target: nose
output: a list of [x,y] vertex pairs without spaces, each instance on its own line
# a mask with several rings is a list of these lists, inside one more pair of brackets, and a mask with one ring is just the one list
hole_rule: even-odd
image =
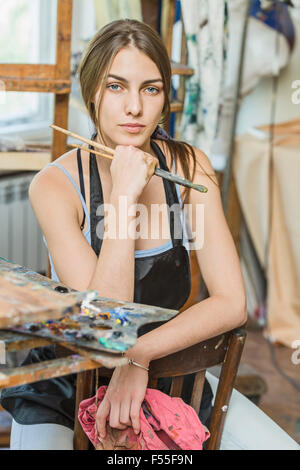
[[140,115],[142,112],[142,102],[141,97],[139,91],[131,90],[133,91],[128,91],[126,98],[125,105],[125,110],[126,114],[131,114],[135,116]]

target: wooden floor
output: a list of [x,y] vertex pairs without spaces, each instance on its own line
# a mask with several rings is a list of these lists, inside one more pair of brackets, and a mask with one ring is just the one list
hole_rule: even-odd
[[[277,370],[272,361],[271,350],[268,342],[265,338],[261,329],[255,329],[250,327],[247,331],[247,337],[241,361],[241,365],[246,364],[252,366],[256,371],[264,380],[267,386],[267,391],[263,394],[258,406],[296,441],[300,444],[300,391],[290,384]],[[291,359],[292,354],[296,350],[283,346],[274,346],[276,361],[283,372],[290,377],[300,385],[300,365],[294,365]]]

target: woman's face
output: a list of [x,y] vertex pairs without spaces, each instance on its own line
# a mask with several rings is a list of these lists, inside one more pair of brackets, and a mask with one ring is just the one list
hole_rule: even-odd
[[[129,45],[118,52],[110,68],[100,108],[99,122],[102,134],[107,146],[113,148],[117,145],[132,145],[148,152],[150,151],[150,137],[160,120],[165,100],[162,77],[155,63],[141,51]],[[99,89],[96,94],[96,108],[98,109]],[[135,123],[142,127],[132,127]]]

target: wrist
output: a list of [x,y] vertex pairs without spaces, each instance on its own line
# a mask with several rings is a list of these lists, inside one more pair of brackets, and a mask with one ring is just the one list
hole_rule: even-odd
[[124,196],[127,200],[127,205],[128,209],[132,204],[137,204],[138,202],[138,196],[137,196],[134,194],[129,193],[126,191],[125,190],[123,191],[119,189],[114,189],[113,187],[110,197],[110,202],[119,204],[120,203],[120,199],[121,197],[124,198]]
[[128,361],[127,365],[133,366],[132,365],[145,370],[149,372],[149,367],[143,365],[137,362],[131,358],[129,358]]
[[138,349],[135,344],[134,346],[127,350],[128,351],[123,352],[123,356],[129,359],[131,359],[144,367],[149,368],[149,366],[151,359],[143,352],[139,350]]

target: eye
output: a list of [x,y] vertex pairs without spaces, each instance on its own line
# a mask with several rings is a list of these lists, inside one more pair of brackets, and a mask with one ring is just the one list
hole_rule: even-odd
[[146,89],[146,90],[150,90],[149,94],[157,94],[159,91],[160,90],[154,87],[149,87],[147,88]]
[[120,91],[115,88],[110,88],[113,87],[119,87],[120,90],[120,85],[116,84],[111,84],[106,87],[109,88],[113,91]]

